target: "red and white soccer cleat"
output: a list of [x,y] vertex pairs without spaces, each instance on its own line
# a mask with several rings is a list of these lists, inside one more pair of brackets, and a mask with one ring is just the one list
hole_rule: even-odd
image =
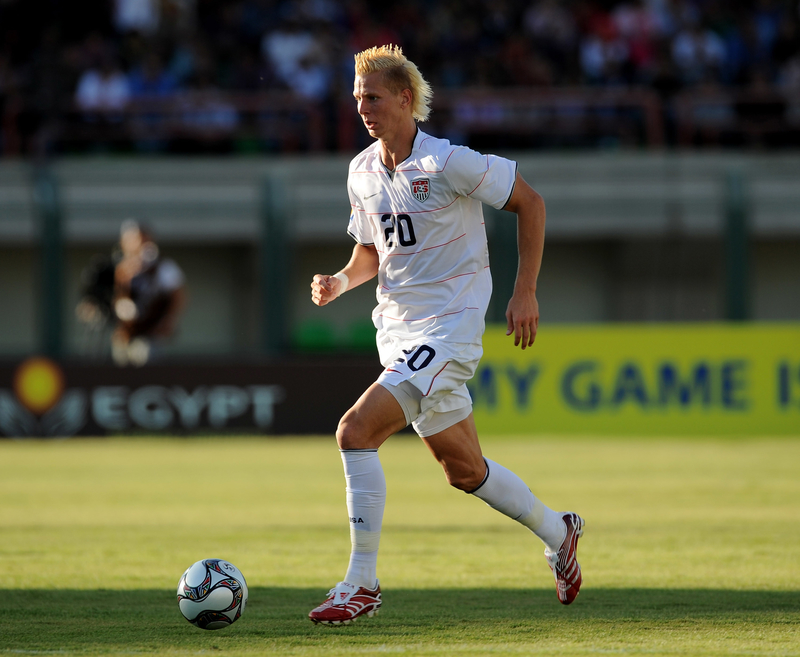
[[563,605],[570,605],[578,595],[582,582],[581,567],[577,560],[577,541],[583,534],[584,520],[575,513],[568,512],[562,514],[562,519],[566,526],[566,535],[560,547],[556,553],[546,549],[545,556],[554,575],[556,584],[558,599]]
[[309,613],[309,618],[315,623],[330,625],[347,625],[364,615],[371,617],[378,613],[381,603],[381,593],[379,584],[372,590],[350,584],[346,582],[339,582],[329,593],[328,597],[324,602]]

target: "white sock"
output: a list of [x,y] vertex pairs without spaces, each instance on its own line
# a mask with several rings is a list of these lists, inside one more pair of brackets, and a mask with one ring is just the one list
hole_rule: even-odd
[[377,582],[376,572],[378,548],[386,497],[386,487],[384,473],[376,450],[341,450],[346,482],[347,506],[350,521],[351,551],[350,563],[344,581],[354,585],[374,589]]
[[502,466],[488,459],[484,459],[487,466],[487,475],[481,485],[471,493],[485,502],[491,507],[526,526],[541,539],[549,550],[557,551],[563,541],[566,533],[566,527],[561,518],[561,514],[550,509],[539,500],[516,474]]

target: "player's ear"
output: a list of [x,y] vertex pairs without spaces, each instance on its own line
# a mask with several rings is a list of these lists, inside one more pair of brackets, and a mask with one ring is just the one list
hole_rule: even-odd
[[401,107],[404,109],[410,107],[413,101],[413,95],[410,89],[404,89],[401,93]]

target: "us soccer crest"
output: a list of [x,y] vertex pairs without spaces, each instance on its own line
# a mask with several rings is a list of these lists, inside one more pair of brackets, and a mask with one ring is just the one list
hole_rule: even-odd
[[430,181],[426,178],[418,179],[411,181],[411,188],[413,196],[420,202],[424,202],[429,197],[430,189]]

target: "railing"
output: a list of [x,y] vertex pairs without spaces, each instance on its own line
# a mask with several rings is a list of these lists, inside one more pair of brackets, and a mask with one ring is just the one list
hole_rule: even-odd
[[508,135],[513,142],[532,137],[542,143],[565,143],[570,139],[582,139],[587,142],[599,139],[616,139],[628,145],[642,144],[656,148],[665,144],[658,96],[650,90],[621,90],[598,88],[594,89],[565,89],[517,90],[492,93],[477,91],[452,92],[440,95],[435,106],[434,121],[442,127],[449,125],[453,130],[471,135]]
[[120,114],[109,112],[98,114],[73,109],[65,114],[61,138],[64,142],[98,139],[98,126],[120,140],[130,141],[135,149],[149,151],[170,148],[181,151],[225,150],[232,147],[244,148],[265,149],[281,152],[325,150],[326,144],[326,131],[320,106],[301,102],[291,93],[230,94],[199,91],[179,94],[169,99],[145,98],[134,101]]
[[761,91],[731,91],[719,89],[699,89],[681,94],[674,100],[675,131],[677,144],[682,147],[705,146],[773,147],[800,147],[800,93],[780,93],[772,89],[765,89]]
[[[800,146],[800,94],[786,95],[771,91],[761,92],[689,90],[666,102],[650,89],[596,88],[579,88],[442,91],[436,94],[429,131],[484,150],[505,149],[613,146],[659,148],[669,144],[685,147],[727,145],[764,147]],[[88,111],[71,105],[47,120],[31,120],[32,112],[15,98],[8,98],[0,122],[0,153],[8,157],[39,151],[74,152],[111,149],[135,152],[213,153],[218,152],[355,152],[370,143],[351,98],[322,103],[306,101],[288,92],[230,93],[213,90],[181,93],[169,98],[138,98],[119,111]],[[22,137],[24,126],[40,125],[37,135]]]

